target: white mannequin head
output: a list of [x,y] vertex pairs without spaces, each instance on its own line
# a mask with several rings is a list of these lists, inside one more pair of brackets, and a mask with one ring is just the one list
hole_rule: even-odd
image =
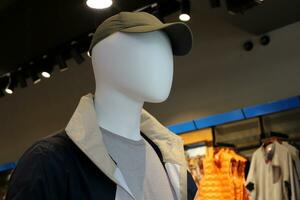
[[153,31],[155,32],[139,33],[129,33],[117,32],[97,43],[92,50],[92,61],[96,83],[96,88],[105,87],[109,87],[126,95],[130,98],[136,101],[157,103],[166,100],[169,95],[171,88],[173,76],[173,57],[171,44],[167,35],[162,31]]

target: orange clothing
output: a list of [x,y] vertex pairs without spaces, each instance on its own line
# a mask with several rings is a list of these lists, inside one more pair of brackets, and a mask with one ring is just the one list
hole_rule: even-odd
[[199,194],[197,199],[204,200],[248,200],[249,198],[248,194],[245,187],[244,171],[246,159],[238,155],[233,151],[229,149],[222,148],[218,151],[215,151],[214,155],[208,155],[203,161],[203,165],[204,175],[200,183],[199,188]]
[[[204,175],[200,183],[200,199],[203,200],[234,200],[234,184],[232,180],[229,176],[229,168],[230,166],[228,161],[219,158],[219,155],[215,154],[217,155],[209,155],[204,159],[203,164]],[[218,166],[221,165],[222,167]]]
[[233,179],[235,192],[235,199],[238,200],[249,200],[249,195],[247,189],[246,191],[245,182],[245,172],[246,159],[238,155],[233,151],[230,152],[233,157],[233,158],[231,161],[232,166],[231,167],[231,174]]

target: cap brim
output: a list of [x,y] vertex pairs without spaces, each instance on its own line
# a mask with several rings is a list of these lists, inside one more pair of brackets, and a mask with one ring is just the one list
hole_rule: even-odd
[[180,22],[176,22],[174,23],[168,23],[160,25],[145,25],[132,27],[120,30],[121,32],[136,33],[142,33],[155,31],[160,30],[164,31],[168,36],[171,42],[173,53],[175,55],[183,55],[188,54],[192,47],[192,33],[190,29],[186,24]]

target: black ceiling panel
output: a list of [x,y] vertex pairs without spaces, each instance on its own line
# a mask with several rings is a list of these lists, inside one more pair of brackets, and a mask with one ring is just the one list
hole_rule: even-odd
[[254,34],[259,35],[266,33],[271,31],[285,26],[291,24],[300,20],[300,0],[264,0],[262,5],[256,7],[247,11],[243,14],[233,15],[228,15],[227,20],[242,29]]
[[[95,10],[87,7],[84,0],[46,0],[42,1],[38,0],[0,0],[0,25],[1,29],[0,36],[1,49],[0,58],[0,75],[16,69],[19,65],[29,61],[37,56],[41,56],[46,52],[59,46],[67,42],[74,40],[82,35],[87,34],[95,30],[98,25],[106,18],[121,11],[133,11],[147,5],[157,2],[153,0],[114,0],[113,7],[103,10]],[[158,3],[171,8],[179,3],[175,0],[162,0]]]

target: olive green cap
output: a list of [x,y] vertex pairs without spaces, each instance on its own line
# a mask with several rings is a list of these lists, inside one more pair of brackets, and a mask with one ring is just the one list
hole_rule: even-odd
[[168,36],[171,42],[173,53],[175,55],[183,55],[187,54],[190,50],[192,46],[192,33],[189,27],[185,24],[181,22],[167,23],[162,23],[159,19],[152,15],[148,13],[144,12],[121,12],[107,19],[101,24],[99,25],[94,34],[88,51],[91,56],[93,47],[99,42],[110,35],[118,31],[122,32],[133,33],[142,33],[155,31],[160,30],[164,31]]

